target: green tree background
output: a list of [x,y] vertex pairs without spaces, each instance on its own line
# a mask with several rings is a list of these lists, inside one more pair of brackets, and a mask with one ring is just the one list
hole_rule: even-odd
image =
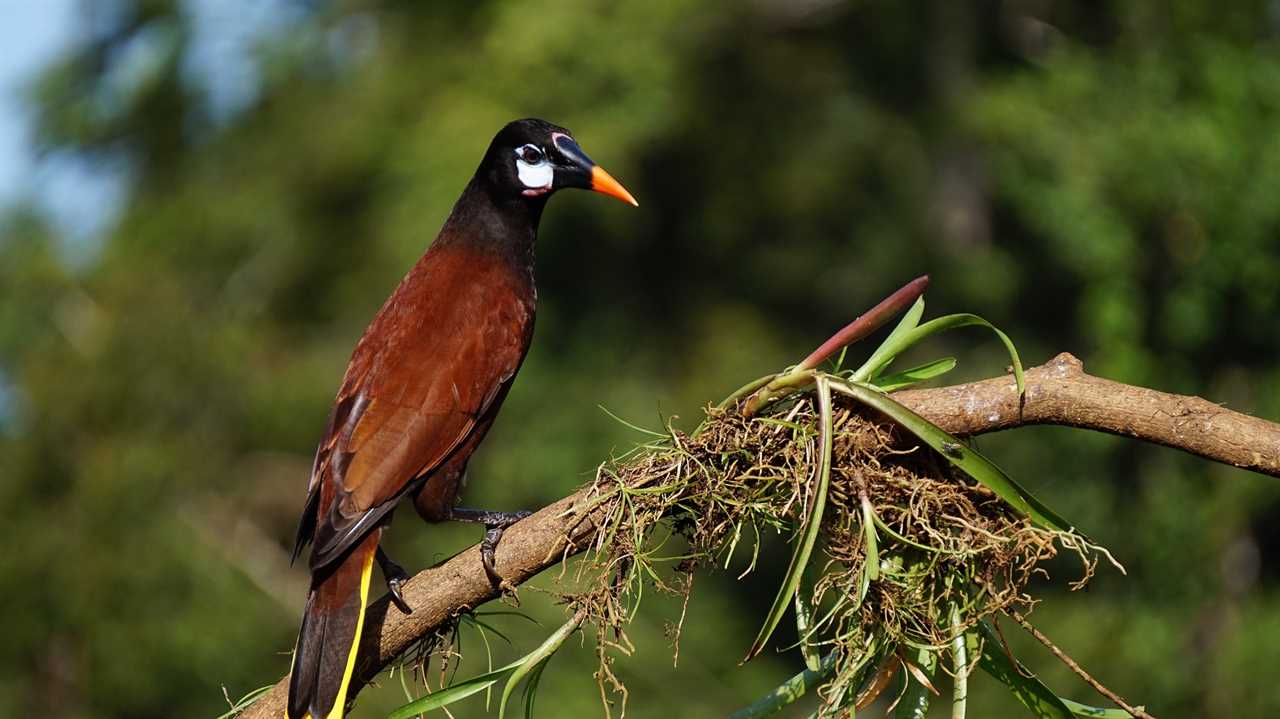
[[[32,83],[41,150],[123,172],[129,181],[120,213],[94,242],[74,242],[32,206],[8,207],[0,224],[0,499],[1,715],[19,717],[214,717],[234,698],[286,671],[306,581],[286,557],[314,446],[351,346],[381,301],[432,238],[497,127],[531,114],[571,127],[586,149],[639,197],[640,210],[580,194],[557,198],[544,219],[539,249],[540,314],[534,348],[487,445],[473,463],[470,505],[536,509],[587,479],[598,460],[641,439],[596,406],[650,427],[675,414],[687,423],[740,383],[795,361],[835,328],[913,275],[933,274],[932,310],[979,312],[1006,329],[1032,364],[1069,349],[1097,375],[1212,398],[1249,413],[1280,418],[1280,13],[1264,0],[1157,2],[762,0],[747,2],[277,2],[286,18],[260,37],[251,56],[257,91],[236,108],[220,107],[198,60],[201,15],[176,0],[95,1],[80,44]],[[1106,684],[1163,717],[1278,715],[1280,484],[1127,440],[1041,427],[981,439],[982,449],[1116,553],[1130,575],[1103,572],[1087,593],[1067,593],[1068,563],[1045,586],[1035,621]],[[786,561],[782,541],[772,540],[761,575],[739,583],[726,571],[698,579],[675,669],[663,625],[679,608],[655,599],[634,626],[638,655],[620,662],[633,717],[719,716],[766,691],[798,668],[794,654],[771,654],[737,668]],[[592,647],[573,645],[553,661],[539,705],[546,716],[598,715]],[[406,513],[392,531],[392,554],[411,567],[425,566],[478,539],[473,527],[423,526]],[[928,352],[961,354],[960,380],[1001,372],[1001,351],[977,333],[936,341]],[[1008,636],[1054,689],[1080,700],[1099,701],[1057,662],[1010,629]],[[397,681],[363,693],[355,717],[377,717],[404,700]],[[522,590],[527,610],[546,624],[559,621],[551,579]],[[991,682],[974,681],[975,706],[986,716],[1022,711]],[[499,619],[521,652],[548,630]],[[467,635],[463,674],[484,666],[479,642]],[[483,714],[479,699],[458,715]]]

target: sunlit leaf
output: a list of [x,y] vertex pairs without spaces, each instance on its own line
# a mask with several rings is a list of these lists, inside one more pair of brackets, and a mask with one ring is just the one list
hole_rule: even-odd
[[505,677],[512,675],[503,693],[500,717],[512,689],[528,674],[546,661],[563,643],[581,623],[583,615],[579,613],[569,620],[532,652],[502,667],[436,691],[398,708],[388,715],[386,719],[410,719],[428,711],[441,708],[486,690]]
[[536,678],[540,678],[541,669],[554,653],[562,646],[564,641],[578,628],[586,614],[580,611],[567,621],[551,635],[536,649],[525,656],[511,674],[502,692],[499,705],[499,719],[504,719],[506,706],[513,691],[526,676],[530,676],[531,685],[530,691],[536,691]]
[[449,705],[485,690],[519,667],[524,659],[521,659],[495,670],[436,691],[398,708],[389,714],[386,719],[409,719],[423,713]]
[[883,391],[888,392],[896,391],[945,374],[955,367],[957,363],[955,357],[946,357],[889,375],[873,379],[872,384]]
[[875,377],[900,354],[918,342],[932,335],[949,329],[966,326],[983,326],[994,332],[1004,345],[1010,357],[1019,394],[1024,391],[1025,383],[1022,364],[1013,343],[1005,333],[981,317],[971,314],[954,314],[937,318],[899,334],[897,330],[881,345],[867,362],[852,374],[851,380],[858,382],[865,382]]
[[867,378],[875,378],[882,369],[888,365],[900,350],[896,350],[905,335],[917,328],[925,307],[925,301],[922,295],[904,315],[891,333],[873,353],[871,357],[854,374],[856,378],[863,370],[868,370]]

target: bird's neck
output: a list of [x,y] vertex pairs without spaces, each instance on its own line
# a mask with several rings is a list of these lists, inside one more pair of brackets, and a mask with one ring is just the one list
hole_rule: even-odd
[[501,198],[480,176],[471,180],[455,205],[441,232],[440,240],[450,244],[465,245],[468,249],[497,255],[515,264],[532,267],[537,229],[546,200],[545,196],[534,198]]

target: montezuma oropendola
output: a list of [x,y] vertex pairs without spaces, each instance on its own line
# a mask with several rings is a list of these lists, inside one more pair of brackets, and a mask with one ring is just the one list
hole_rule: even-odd
[[429,522],[456,519],[486,524],[481,560],[491,581],[498,582],[492,554],[503,529],[528,513],[467,510],[453,506],[468,460],[489,428],[530,345],[535,311],[534,247],[538,224],[547,199],[561,187],[590,189],[637,205],[630,193],[587,157],[568,131],[539,119],[510,122],[497,134],[434,242],[380,309],[355,347],[316,454],[293,557],[311,542],[311,584],[293,662],[287,713],[288,719],[342,717],[361,632],[373,561],[378,559],[396,604],[407,612],[398,588],[407,575],[378,548],[381,535],[398,501],[411,496],[418,513]]

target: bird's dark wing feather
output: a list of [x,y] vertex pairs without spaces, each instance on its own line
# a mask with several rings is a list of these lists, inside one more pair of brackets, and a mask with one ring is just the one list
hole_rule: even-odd
[[419,478],[425,477],[463,443],[522,362],[532,332],[533,306],[524,289],[529,279],[517,276],[497,259],[464,250],[450,248],[426,253],[379,312],[355,350],[313,466],[307,508],[299,528],[298,547],[313,541],[312,569],[331,563],[386,515]]

